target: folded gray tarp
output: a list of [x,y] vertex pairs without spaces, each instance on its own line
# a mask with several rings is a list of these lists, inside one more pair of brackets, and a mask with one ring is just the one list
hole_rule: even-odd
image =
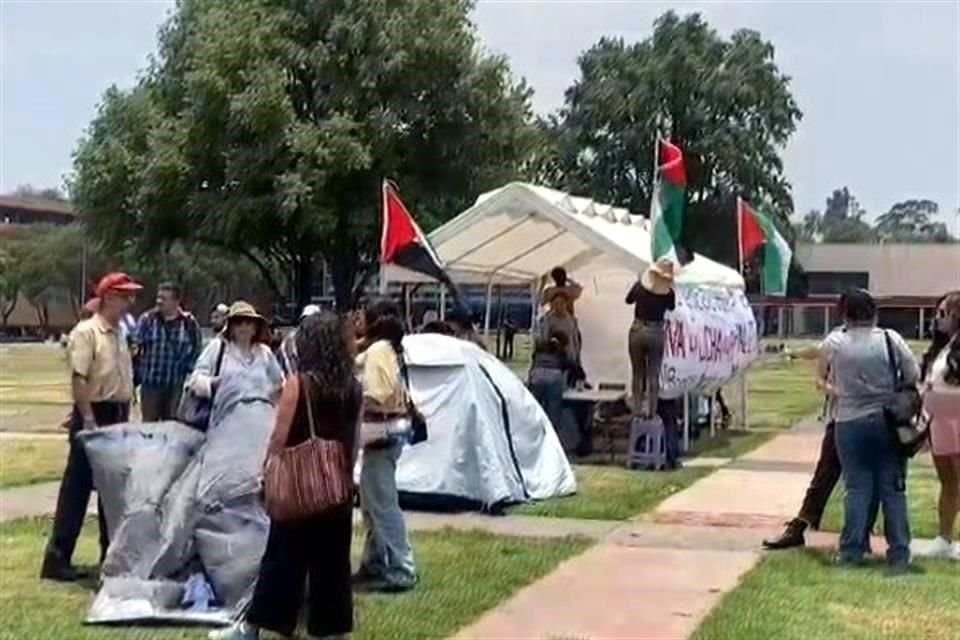
[[[88,614],[87,623],[167,621],[211,623],[228,622],[252,591],[269,530],[269,521],[260,502],[260,477],[268,439],[276,411],[268,398],[241,375],[223,378],[213,405],[210,427],[206,436],[177,422],[122,424],[79,434],[89,458],[112,540],[101,572],[102,584]],[[186,608],[184,588],[192,575],[191,584],[206,582],[212,589],[216,607]]]

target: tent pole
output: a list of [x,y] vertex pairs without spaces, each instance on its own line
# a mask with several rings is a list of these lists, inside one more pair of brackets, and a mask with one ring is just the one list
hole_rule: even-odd
[[716,425],[714,412],[715,404],[714,400],[715,396],[711,395],[708,401],[708,406],[709,408],[708,415],[710,423],[710,433],[711,439],[716,438]]
[[531,319],[530,326],[531,342],[532,340],[532,336],[535,335],[537,329],[538,313],[539,304],[538,297],[538,281],[533,281],[530,288],[531,296],[530,300],[531,306]]
[[440,296],[439,298],[440,302],[439,316],[441,320],[445,320],[446,314],[446,287],[441,287]]
[[747,380],[747,375],[748,369],[745,368],[740,378],[739,389],[739,399],[741,419],[741,429],[748,430],[748,421],[747,417],[748,405]]
[[484,323],[484,338],[488,338],[489,336],[491,315],[492,301],[493,277],[492,276],[488,283],[486,294],[485,314]]
[[501,333],[504,323],[503,292],[503,285],[501,284],[497,286],[498,296],[497,300],[498,302],[498,311],[496,333],[496,353],[498,358],[502,358],[501,347]]
[[685,392],[683,396],[683,445],[684,453],[688,453],[690,448],[690,424],[689,397],[689,393]]
[[410,287],[406,283],[402,285],[402,293],[404,309],[405,323],[408,331],[413,331],[413,325],[412,297]]

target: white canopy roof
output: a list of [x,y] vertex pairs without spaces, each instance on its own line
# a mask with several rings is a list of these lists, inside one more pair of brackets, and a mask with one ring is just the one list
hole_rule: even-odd
[[[635,274],[647,267],[651,261],[650,252],[649,222],[641,216],[622,209],[540,186],[516,182],[479,196],[472,207],[430,234],[432,244],[446,264],[453,280],[462,283],[530,284],[537,281],[558,265],[572,272],[585,267],[596,260],[612,261]],[[743,289],[743,279],[736,271],[698,254],[678,275],[678,283],[737,289]],[[391,282],[428,282],[427,278],[392,265],[384,274]]]

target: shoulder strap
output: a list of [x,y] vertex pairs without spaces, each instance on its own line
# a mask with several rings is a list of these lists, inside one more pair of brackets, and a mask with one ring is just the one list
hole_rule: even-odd
[[214,371],[214,376],[219,376],[221,369],[226,347],[226,341],[222,338],[215,338],[220,341],[220,347],[217,358]]
[[888,365],[893,383],[895,392],[899,392],[902,388],[901,381],[901,374],[898,360],[896,356],[892,340],[888,332],[885,329],[883,332],[887,356]]
[[407,394],[407,398],[408,410],[411,410],[415,408],[411,391],[409,371],[404,357],[402,355],[398,357],[400,371]]
[[309,433],[311,438],[316,438],[315,422],[313,413],[312,400],[310,392],[310,386],[311,382],[306,375],[298,374],[298,377],[304,400],[306,407]]

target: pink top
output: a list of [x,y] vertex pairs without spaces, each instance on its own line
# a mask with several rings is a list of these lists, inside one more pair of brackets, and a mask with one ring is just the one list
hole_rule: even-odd
[[931,416],[931,449],[935,456],[949,456],[960,455],[960,385],[950,385],[943,380],[947,369],[947,358],[948,348],[945,348],[933,363],[925,385],[924,408],[927,414]]

